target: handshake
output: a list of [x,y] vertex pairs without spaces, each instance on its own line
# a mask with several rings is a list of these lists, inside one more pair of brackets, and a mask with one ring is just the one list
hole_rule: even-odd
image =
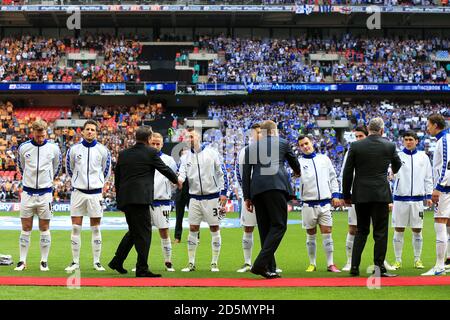
[[178,179],[178,180],[176,184],[173,185],[176,185],[179,190],[181,190],[183,185],[183,181],[184,182],[179,176]]

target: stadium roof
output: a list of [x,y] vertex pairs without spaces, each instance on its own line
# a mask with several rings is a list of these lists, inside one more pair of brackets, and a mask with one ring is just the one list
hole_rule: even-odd
[[[96,5],[92,6],[0,6],[0,27],[65,27],[67,18],[71,15],[67,11],[74,8],[80,9],[82,25],[86,27],[150,27],[154,26],[165,27],[232,27],[236,26],[249,27],[261,26],[288,27],[365,26],[368,16],[366,6],[320,6],[316,5],[288,6],[267,6],[243,5],[239,6],[223,5],[193,5],[189,6],[175,5]],[[400,6],[398,7],[381,7],[382,21],[382,27],[449,27],[450,23],[450,7],[416,7]]]

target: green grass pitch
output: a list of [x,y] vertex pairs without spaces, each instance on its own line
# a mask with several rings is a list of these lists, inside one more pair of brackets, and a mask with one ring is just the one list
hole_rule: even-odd
[[[450,288],[445,286],[429,287],[383,287],[377,291],[366,288],[332,288],[328,287],[318,288],[180,288],[102,288],[82,287],[78,289],[69,289],[65,287],[36,287],[2,286],[0,290],[0,299],[148,299],[152,300],[239,299],[261,300],[266,299],[399,299],[449,299]],[[197,271],[193,273],[183,273],[179,270],[187,265],[187,250],[186,239],[188,231],[184,229],[182,244],[173,244],[173,263],[178,272],[172,273],[165,272],[158,232],[154,228],[149,263],[152,271],[162,273],[163,277],[242,278],[240,277],[258,278],[251,274],[240,274],[235,271],[244,263],[241,246],[242,229],[222,229],[222,249],[219,262],[220,273],[210,273],[209,268],[211,256],[210,234],[208,229],[201,229],[200,244],[197,253]],[[282,276],[286,278],[311,277],[347,277],[348,273],[333,274],[326,271],[325,255],[323,251],[321,237],[317,237],[317,259],[318,271],[313,273],[305,273],[308,262],[305,241],[305,232],[300,225],[290,225],[276,256],[278,265],[283,271]],[[70,231],[52,231],[52,246],[49,259],[50,272],[45,273],[39,272],[39,234],[35,227],[32,236],[28,260],[28,269],[21,273],[13,271],[14,266],[0,266],[0,276],[30,276],[67,277],[64,268],[71,262]],[[106,272],[96,272],[92,266],[91,239],[90,230],[82,232],[81,263],[81,277],[133,277],[133,273],[122,275],[108,269],[106,265],[112,257],[117,246],[125,231],[102,231],[103,239],[102,263],[107,268]],[[396,273],[405,276],[417,276],[435,264],[435,238],[432,213],[428,211],[425,215],[424,233],[424,243],[422,259],[426,267],[424,271],[413,268],[413,259],[410,228],[406,231],[403,255],[403,268]],[[335,252],[335,262],[340,268],[346,263],[345,242],[347,230],[347,213],[335,213],[334,218],[333,236]],[[14,262],[18,260],[18,241],[19,231],[8,231],[0,230],[0,254],[13,254]],[[373,252],[373,240],[369,238],[361,267],[362,272],[371,264]],[[387,259],[391,264],[394,259],[392,244],[392,227],[390,231]],[[124,265],[130,272],[135,263],[136,255],[134,249]],[[257,256],[260,246],[256,230],[253,257]],[[299,213],[289,213],[289,219],[300,219]],[[121,213],[108,213],[104,216],[121,216]],[[235,218],[238,214],[229,214],[228,217]],[[12,213],[0,213],[5,217]]]

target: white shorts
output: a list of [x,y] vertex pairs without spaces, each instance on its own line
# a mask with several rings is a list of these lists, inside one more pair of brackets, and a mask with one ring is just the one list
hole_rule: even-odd
[[36,215],[41,219],[46,220],[50,220],[53,216],[53,209],[52,204],[53,200],[53,196],[51,192],[40,195],[29,195],[25,190],[22,194],[20,208],[20,218],[28,218],[32,217]]
[[170,224],[169,223],[169,218],[171,210],[171,206],[170,205],[168,206],[153,206],[155,207],[150,206],[150,210],[151,220],[152,226],[154,226],[159,229],[168,229]]
[[91,218],[99,218],[103,217],[103,197],[101,193],[95,194],[86,194],[80,191],[75,189],[71,194],[71,217],[89,216]]
[[256,218],[255,207],[253,207],[253,212],[250,212],[246,209],[245,202],[242,202],[240,216],[240,222],[241,226],[248,227],[253,227],[257,226],[257,222]]
[[317,206],[311,207],[304,203],[302,210],[302,225],[304,229],[312,229],[319,225],[332,227],[331,205],[327,204],[324,206]]
[[438,205],[436,206],[435,207],[435,211],[434,218],[450,218],[450,193],[441,193],[439,199]]
[[357,218],[356,213],[355,206],[353,203],[350,208],[349,206],[348,209],[348,225],[352,225],[356,226],[357,224]]
[[424,210],[423,201],[394,201],[393,205],[392,216],[392,227],[402,228],[409,227],[413,228],[422,229],[423,227],[423,218]]
[[192,198],[190,198],[188,213],[188,220],[190,225],[200,225],[202,221],[207,222],[209,226],[218,226],[220,223],[220,218],[219,209],[220,205],[219,202],[219,198],[211,199],[199,200]]

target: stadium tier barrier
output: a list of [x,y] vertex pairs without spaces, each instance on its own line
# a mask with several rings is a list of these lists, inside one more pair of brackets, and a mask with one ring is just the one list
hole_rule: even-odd
[[[367,83],[360,82],[332,83],[281,83],[276,82],[258,83],[248,83],[248,84],[233,82],[235,83],[201,83],[190,86],[195,89],[190,94],[201,96],[206,94],[213,95],[219,92],[237,95],[246,95],[254,93],[271,92],[325,92],[334,93],[338,92],[353,93],[358,93],[365,92],[369,93],[380,92],[437,93],[448,94],[450,91],[450,84],[446,83]],[[122,94],[133,91],[126,86],[132,85],[134,86],[138,85],[142,87],[136,94],[146,95],[146,92],[168,92],[179,93],[182,91],[176,89],[186,85],[185,83],[175,82],[165,82],[123,83],[53,83],[33,82],[8,83],[0,83],[0,91],[5,92],[85,92],[89,86],[98,86],[91,93],[97,92],[97,94]]]

